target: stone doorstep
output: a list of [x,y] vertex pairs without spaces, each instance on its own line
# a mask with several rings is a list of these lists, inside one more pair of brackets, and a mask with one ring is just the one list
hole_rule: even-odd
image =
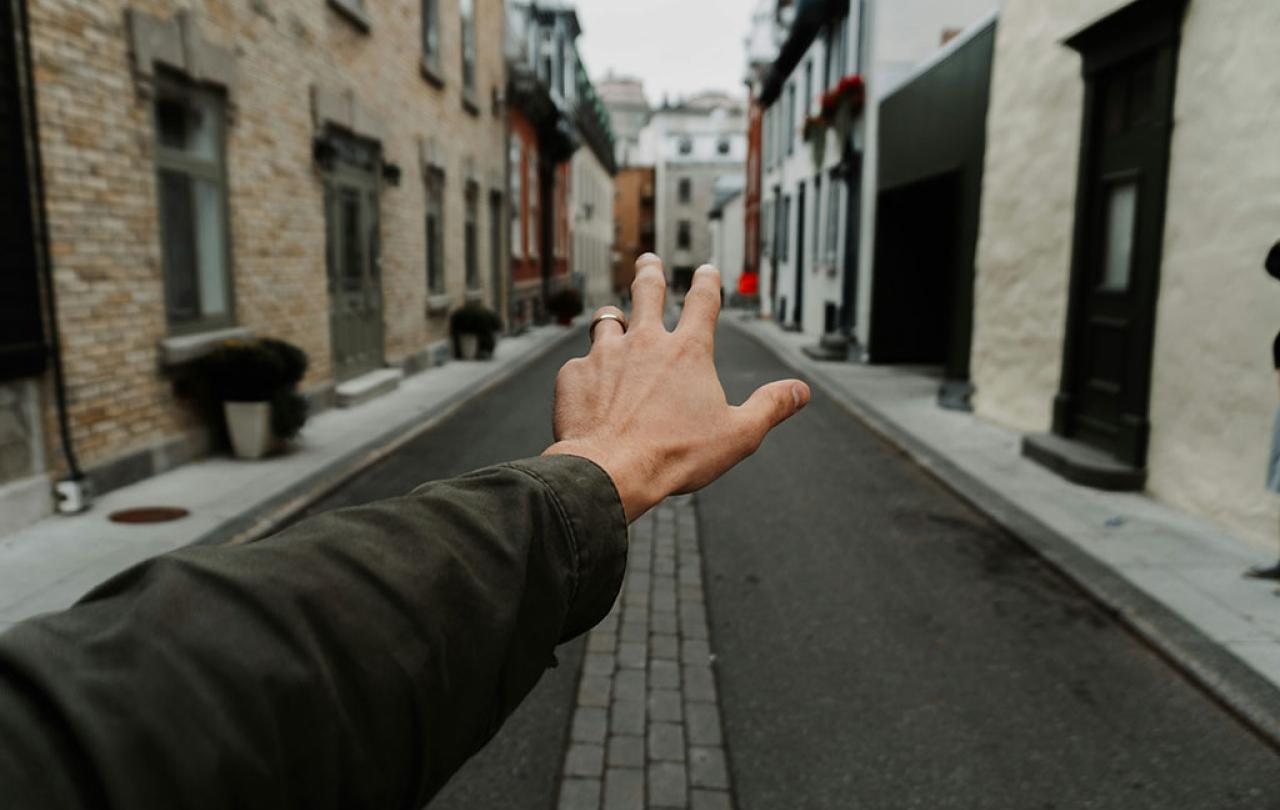
[[397,388],[404,377],[404,372],[397,368],[384,368],[370,372],[337,385],[335,391],[335,404],[341,408],[351,407],[391,392]]

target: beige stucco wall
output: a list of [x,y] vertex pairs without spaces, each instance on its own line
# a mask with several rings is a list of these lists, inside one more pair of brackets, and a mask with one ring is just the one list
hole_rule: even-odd
[[[1267,279],[1260,266],[1268,248],[1280,237],[1280,73],[1273,32],[1280,29],[1280,6],[1245,0],[1192,0],[1184,24],[1176,91],[1167,213],[1150,408],[1149,490],[1154,495],[1181,508],[1217,519],[1259,543],[1274,543],[1274,504],[1261,487],[1276,389],[1268,348],[1280,321],[1280,285]],[[998,28],[977,262],[973,367],[978,415],[1021,431],[1047,430],[1060,376],[1083,96],[1078,55],[1060,44],[1064,38],[1125,3],[1120,0],[1082,0],[1071,5],[1030,0],[1008,0]]]
[[1219,520],[1274,547],[1276,533],[1274,500],[1262,490],[1271,421],[1278,395],[1269,349],[1280,323],[1280,285],[1262,272],[1262,259],[1280,236],[1280,53],[1276,47],[1276,32],[1280,31],[1280,4],[1241,0],[1192,0],[1184,25],[1176,96],[1160,299],[1158,305],[1150,416],[1149,489],[1160,498]]
[[584,298],[588,307],[597,307],[616,302],[616,296],[613,291],[612,260],[615,221],[614,214],[614,184],[612,176],[589,146],[583,145],[576,150],[572,159],[572,187],[570,205],[571,229],[573,241],[571,259],[573,273],[580,274],[584,287]]

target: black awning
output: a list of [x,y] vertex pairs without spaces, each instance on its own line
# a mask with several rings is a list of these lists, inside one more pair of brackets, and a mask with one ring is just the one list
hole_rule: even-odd
[[841,0],[798,0],[794,19],[787,37],[781,48],[777,57],[767,71],[758,102],[765,107],[770,106],[777,98],[785,81],[794,69],[824,25],[847,14],[849,5]]

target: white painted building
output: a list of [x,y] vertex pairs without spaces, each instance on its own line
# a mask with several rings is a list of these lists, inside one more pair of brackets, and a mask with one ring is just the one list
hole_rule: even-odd
[[[770,69],[752,78],[753,92],[764,108],[761,137],[761,313],[814,336],[848,328],[863,346],[869,334],[877,157],[877,102],[949,38],[990,12],[996,0],[852,0],[834,16],[817,3],[801,3],[794,15],[789,7],[776,12],[771,23],[788,32]],[[835,126],[826,127],[822,150],[815,150],[802,134],[806,119],[819,114],[822,97],[853,75],[861,78],[867,101],[842,141]]]
[[715,184],[713,204],[708,214],[711,239],[711,250],[710,263],[720,270],[722,287],[727,305],[734,305],[738,300],[737,291],[744,264],[745,231],[744,184],[742,175],[725,176]]
[[718,93],[704,93],[655,110],[640,135],[640,163],[655,166],[655,246],[667,265],[674,287],[686,286],[694,268],[710,259],[711,245],[708,212],[711,208],[715,183],[723,176],[741,176],[746,155],[746,119],[742,100]]
[[[1263,487],[1277,389],[1270,348],[1280,322],[1280,284],[1263,273],[1264,259],[1280,237],[1280,56],[1280,4],[1253,0],[1197,0],[1164,3],[1086,0],[1070,3],[1006,0],[997,32],[977,259],[972,367],[977,414],[1043,441],[1078,473],[1094,458],[1144,474],[1147,492],[1182,509],[1217,520],[1261,543],[1260,562],[1275,554],[1277,502]],[[1133,155],[1153,163],[1132,166]]]
[[572,183],[570,193],[571,264],[575,282],[581,286],[587,310],[617,302],[613,291],[612,276],[614,233],[614,192],[613,173],[589,145],[584,144],[576,150],[571,160]]

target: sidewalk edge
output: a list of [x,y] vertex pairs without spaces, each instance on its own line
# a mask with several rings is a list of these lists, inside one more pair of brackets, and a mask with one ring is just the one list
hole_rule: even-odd
[[305,509],[406,444],[421,436],[455,413],[467,402],[487,392],[581,333],[585,326],[576,325],[531,350],[502,369],[453,393],[427,412],[387,430],[295,483],[267,500],[224,522],[197,537],[190,545],[231,545],[252,542],[273,533]]
[[928,445],[884,416],[879,409],[853,394],[847,393],[816,364],[803,366],[782,347],[777,346],[751,328],[726,319],[722,321],[772,353],[783,364],[805,375],[828,397],[883,440],[907,456],[933,478],[981,512],[1117,618],[1132,633],[1272,747],[1280,751],[1280,688],[1177,613],[1147,594],[1073,542]]

